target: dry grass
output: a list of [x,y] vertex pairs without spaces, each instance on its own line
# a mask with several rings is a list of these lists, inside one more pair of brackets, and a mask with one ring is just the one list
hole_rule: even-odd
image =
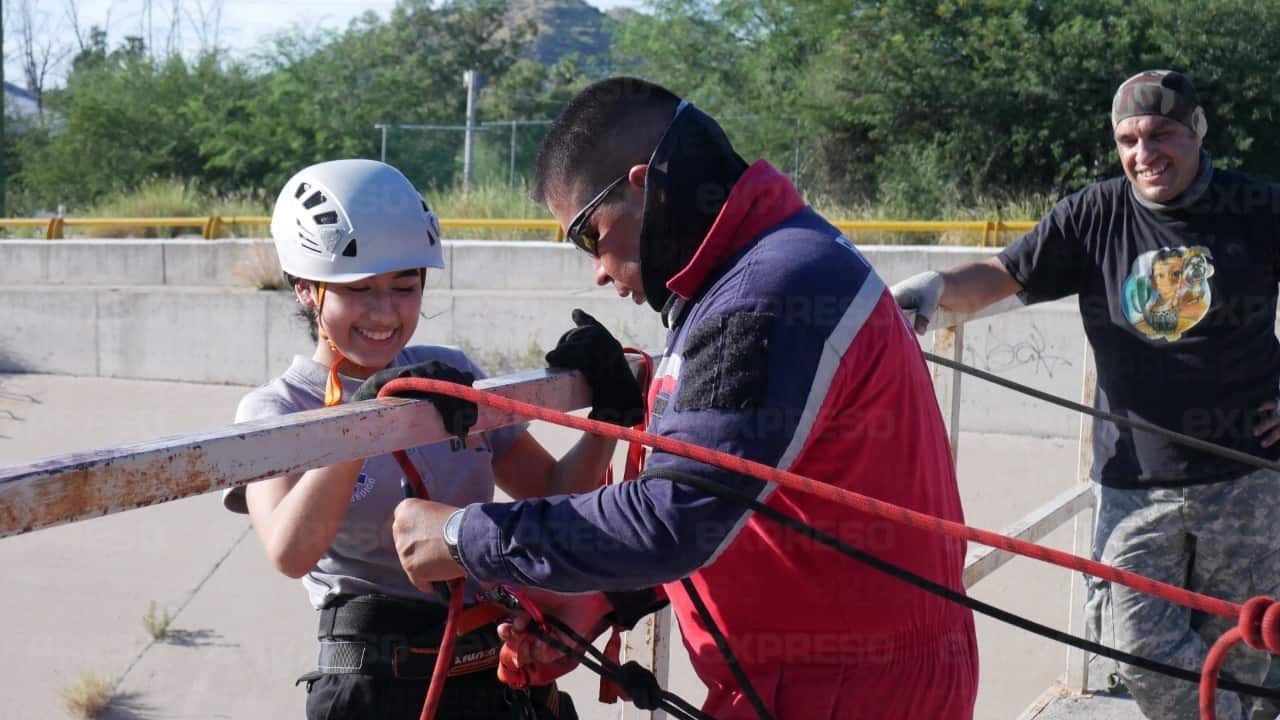
[[[260,196],[242,193],[219,195],[208,192],[196,181],[157,178],[145,182],[137,188],[103,197],[86,208],[74,210],[70,215],[94,218],[205,217],[212,215],[224,217],[261,216],[269,214],[270,204]],[[202,227],[75,226],[66,230],[67,236],[102,238],[143,238],[200,237]],[[266,231],[262,226],[223,225],[220,236],[235,237],[260,235]]]
[[71,684],[60,691],[65,708],[70,716],[79,720],[91,720],[109,706],[114,694],[114,685],[108,677],[83,671]]
[[244,258],[238,263],[232,272],[235,277],[250,286],[262,290],[272,290],[283,289],[287,287],[273,244],[269,242],[255,242],[249,245]]
[[158,609],[156,603],[152,601],[142,619],[145,628],[149,636],[156,641],[162,640],[167,636],[173,617],[167,609]]
[[[85,208],[76,208],[70,215],[84,217],[146,217],[169,216],[204,217],[214,214],[223,218],[270,215],[271,199],[260,194],[243,193],[215,194],[204,190],[198,182],[155,178],[130,191],[108,196]],[[834,221],[938,220],[956,221],[1037,220],[1051,207],[1055,198],[1046,195],[1028,194],[996,198],[980,197],[961,207],[953,197],[929,213],[912,211],[909,205],[888,200],[872,203],[847,203],[815,191],[806,199],[825,217]],[[526,187],[491,182],[477,185],[465,191],[459,188],[429,188],[425,193],[426,200],[440,218],[552,219],[547,211],[528,200]],[[862,233],[850,239],[859,244],[977,245],[981,240],[981,232]],[[157,237],[200,236],[200,227],[178,228],[68,227],[67,236],[87,237]],[[555,233],[547,230],[522,230],[488,227],[445,230],[448,239],[508,239],[551,240]],[[269,270],[274,259],[264,258],[245,267],[245,283],[257,287],[279,287],[282,283]],[[266,237],[269,231],[263,225],[223,225],[220,237]],[[41,236],[44,228],[5,230],[1,234],[11,237]],[[1005,244],[1020,236],[1018,232],[1003,233],[996,244]]]

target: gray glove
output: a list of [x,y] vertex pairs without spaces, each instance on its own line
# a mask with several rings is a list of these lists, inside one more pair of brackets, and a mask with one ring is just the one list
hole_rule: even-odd
[[892,286],[891,292],[895,300],[904,311],[912,311],[916,313],[914,324],[917,334],[923,334],[927,331],[929,323],[938,307],[945,283],[944,277],[937,271],[927,271],[910,277]]

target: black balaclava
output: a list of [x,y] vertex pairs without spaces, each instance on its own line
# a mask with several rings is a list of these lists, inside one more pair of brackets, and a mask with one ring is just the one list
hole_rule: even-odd
[[735,152],[721,127],[710,117],[686,101],[681,101],[675,112],[672,122],[659,141],[648,164],[645,186],[644,209],[640,232],[640,268],[643,287],[647,301],[654,310],[661,311],[671,295],[666,283],[689,263],[714,222],[734,185],[747,168],[747,163]]

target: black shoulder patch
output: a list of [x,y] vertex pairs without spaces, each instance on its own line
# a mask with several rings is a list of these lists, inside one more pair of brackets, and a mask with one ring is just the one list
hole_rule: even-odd
[[741,312],[706,319],[690,332],[685,344],[675,406],[677,412],[708,409],[743,410],[758,407],[762,404],[768,375],[769,343],[774,318],[773,314]]

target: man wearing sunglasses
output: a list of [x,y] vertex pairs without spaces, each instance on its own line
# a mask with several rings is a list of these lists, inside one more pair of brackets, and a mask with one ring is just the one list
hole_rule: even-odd
[[[634,78],[612,78],[589,87],[572,100],[551,127],[538,154],[534,198],[548,205],[574,244],[591,255],[595,281],[661,313],[669,332],[665,357],[648,392],[651,432],[713,448],[951,520],[963,520],[950,451],[922,354],[884,284],[850,242],[805,204],[791,183],[764,160],[747,165],[712,118],[660,87]],[[655,450],[643,477],[584,495],[472,505],[456,515],[448,541],[433,541],[452,508],[414,501],[413,520],[397,511],[398,545],[414,549],[400,557],[415,584],[468,574],[480,582],[512,582],[570,594],[662,586],[673,607],[695,670],[709,689],[704,711],[714,717],[971,719],[977,684],[976,644],[970,611],[870,569],[746,509],[742,504],[676,480],[692,476],[768,506],[959,592],[965,544],[869,517],[833,503]],[[517,626],[503,629],[508,649],[540,683],[567,669],[559,653],[528,638]],[[571,621],[599,634],[597,595],[584,595]],[[722,639],[746,677],[741,683],[718,644]],[[599,328],[590,317],[575,315],[578,325]],[[636,391],[618,376],[622,395]]]

